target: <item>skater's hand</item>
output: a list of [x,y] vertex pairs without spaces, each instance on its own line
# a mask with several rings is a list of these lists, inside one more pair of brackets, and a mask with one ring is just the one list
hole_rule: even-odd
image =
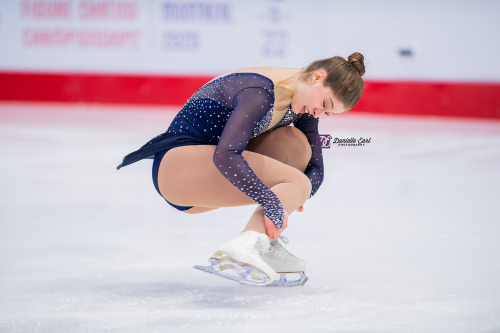
[[281,228],[277,228],[270,218],[268,218],[265,214],[264,216],[265,224],[267,235],[270,239],[274,240],[278,239],[278,238],[283,231],[287,228],[288,220],[288,214],[285,210],[284,212],[284,216],[283,221]]
[[297,210],[297,212],[302,212],[304,210],[303,206],[300,206]]

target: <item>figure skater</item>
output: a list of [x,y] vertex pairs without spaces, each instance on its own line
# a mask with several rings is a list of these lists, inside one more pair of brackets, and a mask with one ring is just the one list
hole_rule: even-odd
[[[153,158],[153,182],[158,193],[174,208],[190,214],[197,214],[219,208],[258,204],[242,233],[219,248],[210,259],[211,266],[198,268],[244,283],[259,285],[297,285],[305,283],[305,262],[287,251],[277,240],[287,226],[289,214],[295,211],[302,211],[305,201],[314,195],[322,183],[324,174],[321,147],[316,145],[319,116],[344,112],[352,108],[359,100],[363,90],[364,56],[356,51],[346,59],[338,56],[316,61],[304,69],[294,69],[274,67],[247,68],[224,74],[206,83],[189,99],[175,117],[166,132],[151,140],[138,150],[126,156],[117,169],[146,158]],[[300,273],[300,280],[287,281],[285,273]]]

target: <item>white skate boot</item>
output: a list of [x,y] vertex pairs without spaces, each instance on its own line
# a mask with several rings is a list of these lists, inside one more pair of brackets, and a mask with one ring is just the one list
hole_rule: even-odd
[[264,286],[280,280],[280,276],[269,264],[264,261],[262,255],[270,250],[270,242],[268,236],[264,234],[253,231],[247,231],[242,233],[234,239],[222,245],[209,260],[211,266],[195,266],[193,267],[225,278],[237,281],[243,284],[249,284],[253,285]]
[[[306,266],[305,261],[297,257],[284,248],[278,240],[274,240],[270,241],[271,249],[263,254],[263,258],[276,272],[280,274],[280,279],[271,283],[271,285],[291,286],[304,285],[308,279],[304,272],[305,272]],[[288,238],[281,236],[279,237],[284,243],[288,243]],[[293,280],[288,280],[287,278],[297,277]]]

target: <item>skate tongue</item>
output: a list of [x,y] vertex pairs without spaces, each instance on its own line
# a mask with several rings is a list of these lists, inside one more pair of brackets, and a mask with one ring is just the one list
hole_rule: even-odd
[[245,231],[240,235],[244,235],[248,237],[253,238],[255,237],[257,239],[258,249],[259,250],[263,252],[267,252],[270,248],[270,241],[269,237],[265,234],[260,233],[255,231]]
[[259,236],[259,240],[261,248],[261,251],[265,252],[269,251],[270,247],[270,240],[267,235],[261,234],[260,235],[262,236]]

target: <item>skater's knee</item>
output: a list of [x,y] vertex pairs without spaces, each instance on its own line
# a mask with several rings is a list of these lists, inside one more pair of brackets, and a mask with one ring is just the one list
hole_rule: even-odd
[[286,159],[285,163],[294,167],[304,172],[311,158],[312,154],[312,150],[307,138],[303,132],[295,127],[288,126],[277,129],[281,131],[276,133],[279,138],[278,142],[282,142],[285,143],[284,147],[279,147],[286,152]]
[[293,147],[295,152],[297,152],[299,156],[303,156],[308,162],[310,159],[312,154],[312,150],[307,138],[302,131],[295,127],[288,126],[286,127],[287,131],[288,140],[291,146]]
[[311,193],[312,189],[312,185],[311,181],[306,175],[302,173],[301,180],[302,184],[303,183],[302,187],[304,191],[305,195],[304,202],[308,199]]
[[296,185],[299,193],[301,194],[303,202],[304,202],[308,199],[310,194],[312,190],[312,185],[310,179],[303,173],[298,170],[294,178],[294,182]]
[[295,127],[289,126],[285,126],[287,127],[282,127],[275,130],[276,141],[286,142],[287,147],[290,147],[293,152],[301,153],[305,154],[309,154],[309,158],[310,158],[312,151],[306,136],[302,131]]
[[298,129],[293,127],[289,127],[289,137],[290,150],[288,160],[289,160],[288,164],[293,166],[303,172],[304,172],[311,158],[312,154],[312,149],[306,137],[303,132]]
[[284,126],[263,134],[251,140],[245,150],[258,153],[272,158],[300,170],[304,172],[312,156],[312,150],[307,138],[303,132],[295,127]]

